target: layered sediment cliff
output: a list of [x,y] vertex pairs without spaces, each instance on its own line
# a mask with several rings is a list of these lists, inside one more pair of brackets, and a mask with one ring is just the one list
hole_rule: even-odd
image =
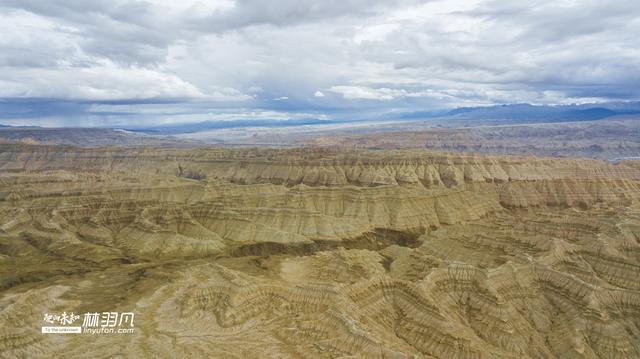
[[[262,150],[89,149],[26,145],[2,145],[0,155],[0,352],[10,357],[84,357],[88,340],[97,357],[239,357],[517,358],[640,357],[640,205],[640,166],[627,162],[609,164],[599,161],[447,154],[418,151],[357,152],[341,153],[318,149]],[[135,311],[137,328],[134,334],[91,336],[41,335],[42,313],[69,311]]]

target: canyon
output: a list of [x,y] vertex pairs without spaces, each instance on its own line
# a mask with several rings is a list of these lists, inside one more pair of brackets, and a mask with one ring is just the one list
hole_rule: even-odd
[[[0,145],[0,353],[7,358],[91,357],[351,358],[638,358],[640,349],[640,163],[631,160],[612,163],[594,159],[536,157],[437,152],[423,149],[349,150],[321,147],[278,149],[76,147],[13,143]],[[43,313],[135,312],[135,333],[104,335],[42,335]]]

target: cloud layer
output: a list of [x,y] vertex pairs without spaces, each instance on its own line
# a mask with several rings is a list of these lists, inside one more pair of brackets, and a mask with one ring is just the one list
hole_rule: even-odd
[[[117,125],[129,122],[144,123],[202,120],[210,114],[259,113],[297,118],[302,114],[316,117],[367,116],[373,113],[428,110],[465,106],[523,102],[553,104],[640,99],[640,8],[631,1],[560,0],[508,1],[489,0],[453,1],[290,0],[138,1],[111,0],[79,1],[0,0],[0,122],[15,124],[80,125]],[[111,112],[94,110],[108,104]]]

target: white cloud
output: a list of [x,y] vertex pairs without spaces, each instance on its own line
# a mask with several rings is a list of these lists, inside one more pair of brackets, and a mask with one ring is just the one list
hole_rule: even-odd
[[353,37],[353,41],[360,46],[364,42],[369,42],[382,41],[386,40],[388,35],[392,33],[392,32],[401,28],[401,25],[398,23],[383,23],[369,26],[359,29]]
[[328,90],[341,94],[344,98],[349,100],[360,99],[384,101],[389,101],[401,98],[418,98],[425,97],[437,99],[443,99],[452,98],[455,97],[445,91],[440,92],[431,90],[415,91],[409,91],[402,89],[380,88],[372,88],[361,86],[333,86]]
[[[0,98],[33,98],[92,101],[171,99],[201,112],[195,101],[211,102],[211,107],[224,108],[240,102],[242,106],[256,110],[327,112],[361,110],[366,105],[354,100],[369,100],[366,110],[443,108],[460,105],[512,102],[553,103],[640,99],[640,36],[640,7],[627,0],[536,1],[532,3],[490,0],[455,1],[313,0],[302,2],[290,0],[141,1],[121,0],[83,2],[23,0],[0,0]],[[332,92],[341,96],[325,96]]]
[[162,98],[201,98],[205,96],[201,91],[191,84],[177,77],[146,69],[136,68],[122,68],[106,66],[62,70],[38,69],[21,69],[0,78],[0,97],[22,97],[31,98],[35,97],[50,98],[96,100],[116,100]]
[[396,98],[397,90],[387,89],[389,88],[374,89],[365,87],[353,86],[333,86],[328,90],[340,94],[346,99],[352,100],[355,99],[362,99],[373,100],[388,101],[392,100]]
[[280,97],[274,98],[273,101],[284,101],[289,99],[290,98],[286,96],[282,96]]
[[135,67],[121,67],[109,62],[80,69],[66,68],[59,69],[39,68],[18,68],[9,73],[1,74],[0,79],[0,97],[14,98],[18,97],[33,98],[49,98],[95,100],[135,100],[158,99],[194,99],[216,101],[250,101],[252,97],[231,88],[216,88],[204,91],[175,75],[151,69]]

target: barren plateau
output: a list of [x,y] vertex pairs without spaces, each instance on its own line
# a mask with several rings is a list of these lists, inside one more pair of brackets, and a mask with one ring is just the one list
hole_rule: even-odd
[[[13,144],[0,146],[0,353],[6,358],[94,357],[343,358],[640,358],[640,166],[632,160],[611,164],[596,160],[449,154],[414,150],[337,152],[327,149],[98,149]],[[136,332],[124,335],[41,335],[42,313],[63,312],[135,312]]]
[[[550,123],[524,123],[520,124],[504,123],[496,124],[486,120],[450,121],[430,121],[400,124],[380,128],[369,133],[342,133],[328,134],[300,139],[300,143],[316,146],[369,149],[416,149],[421,148],[436,151],[448,151],[493,154],[505,154],[565,157],[586,157],[607,160],[623,157],[640,157],[640,121],[636,118],[619,117],[593,121]],[[425,129],[425,123],[432,127]]]

